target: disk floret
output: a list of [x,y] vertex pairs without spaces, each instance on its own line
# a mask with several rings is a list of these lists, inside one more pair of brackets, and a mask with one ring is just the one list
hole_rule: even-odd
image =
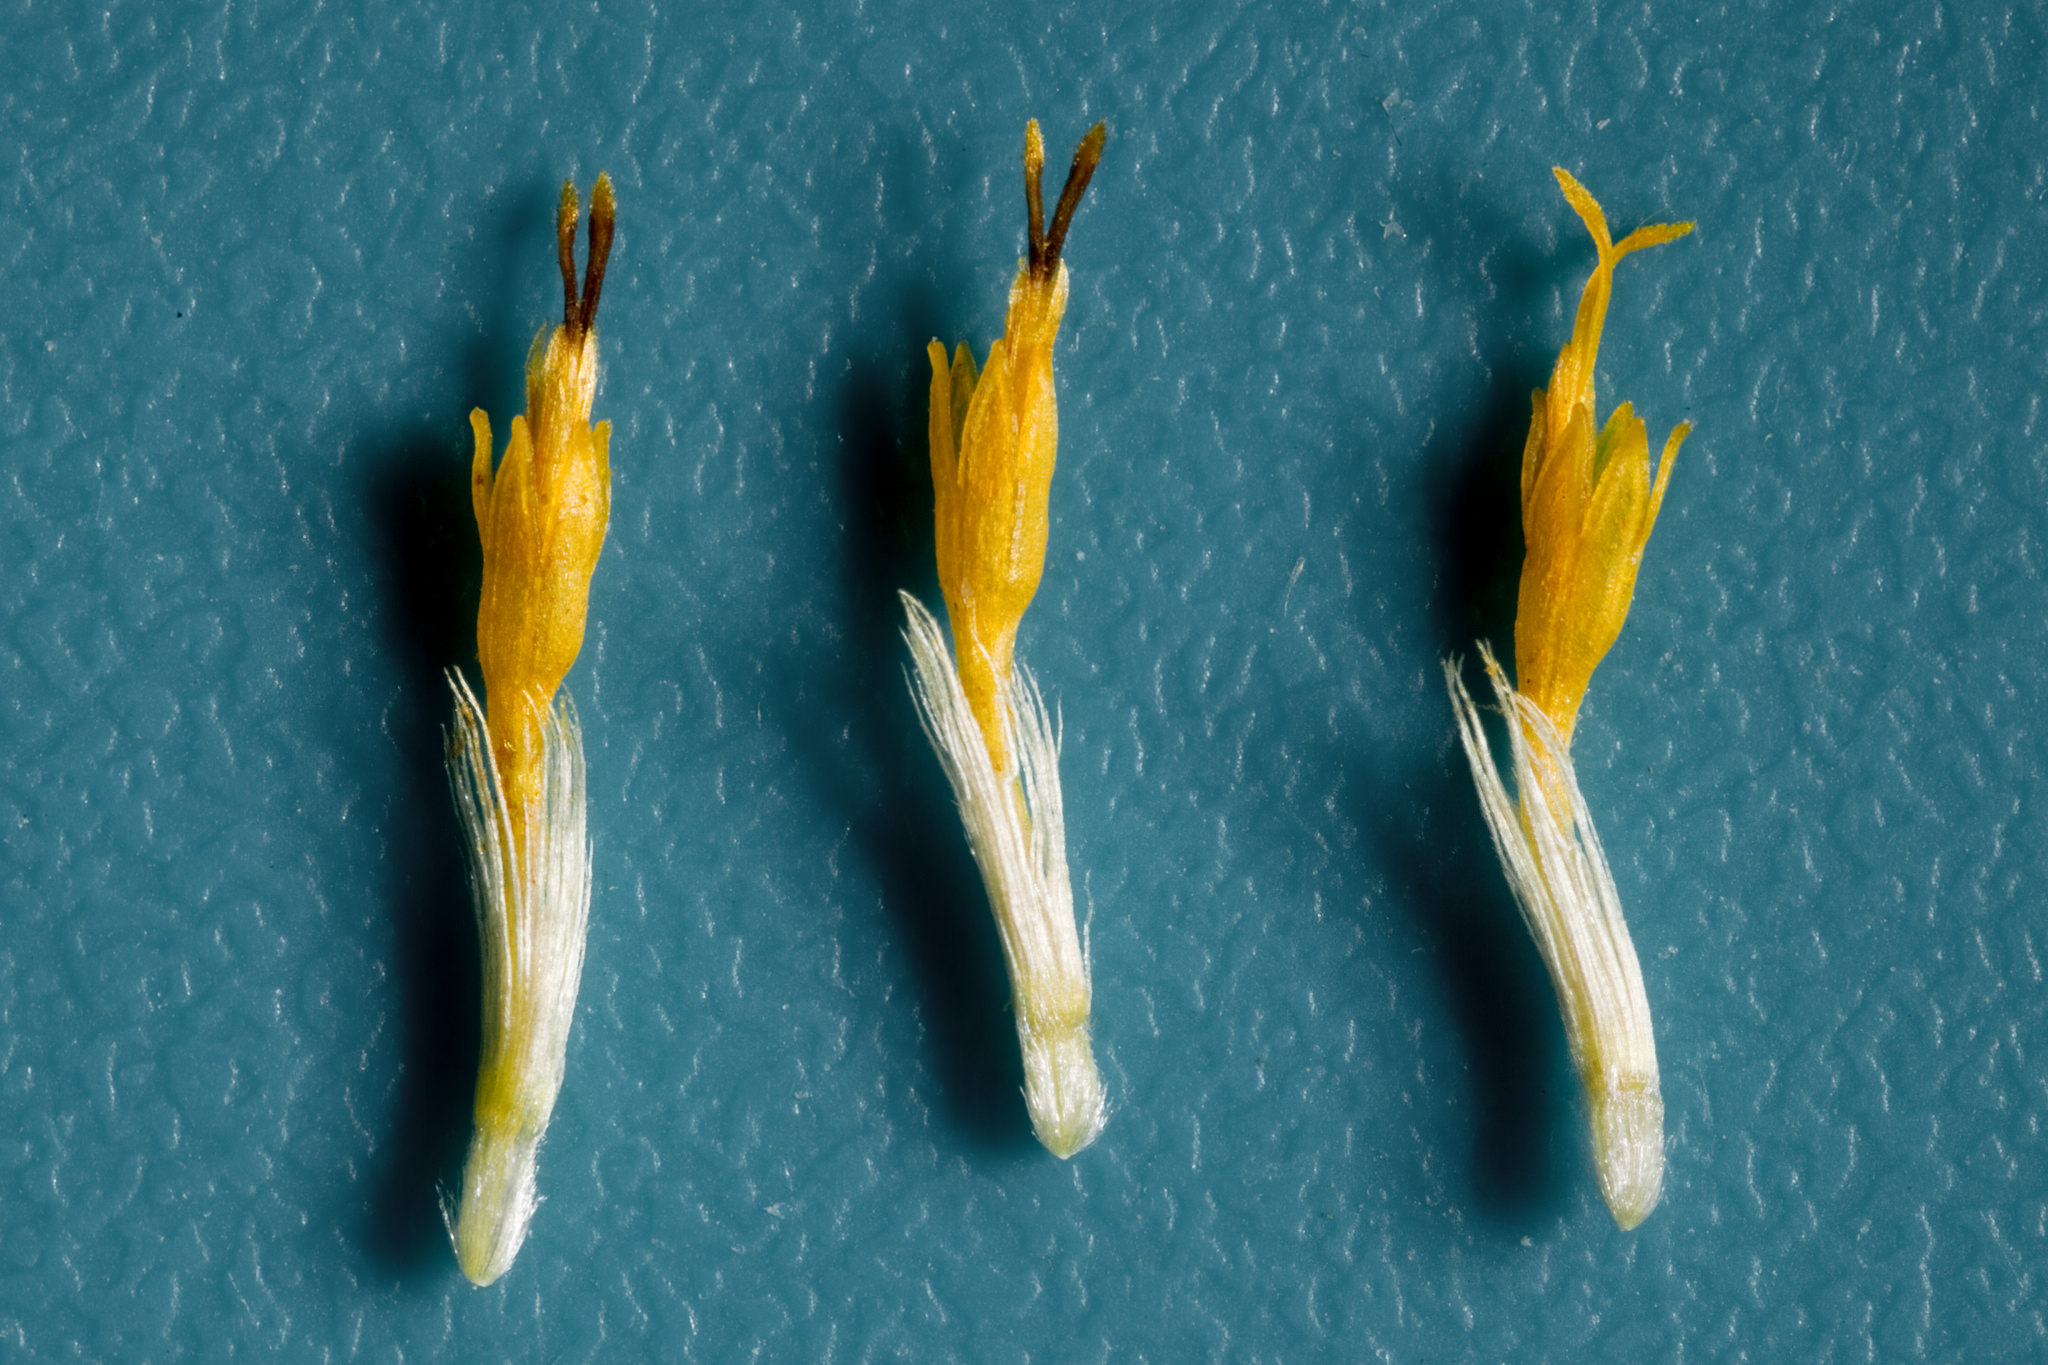
[[1065,847],[1057,733],[1028,670],[1014,660],[1017,630],[1043,574],[1049,531],[1049,499],[1058,432],[1052,353],[1068,298],[1068,271],[1062,255],[1071,222],[1101,155],[1106,130],[1099,123],[1079,145],[1048,229],[1042,210],[1043,143],[1035,120],[1027,126],[1024,158],[1028,247],[1010,291],[1005,327],[979,372],[964,341],[950,357],[937,339],[927,347],[932,370],[929,417],[938,574],[951,625],[952,655],[929,611],[905,593],[920,715],[948,774],[994,911],[1008,963],[1025,1066],[1027,1106],[1040,1141],[1063,1158],[1092,1142],[1106,1119],[1105,1101],[1088,1034],[1091,1004],[1087,951],[1076,929]]
[[575,708],[562,683],[584,640],[590,583],[609,521],[609,422],[590,423],[598,375],[596,313],[614,230],[615,210],[610,180],[601,174],[592,193],[587,267],[579,287],[573,262],[578,206],[574,185],[563,186],[556,231],[565,298],[563,323],[537,336],[526,367],[526,415],[513,417],[508,444],[494,471],[490,419],[473,409],[472,497],[484,558],[477,641],[487,707],[452,673],[458,715],[447,753],[459,814],[468,840],[472,889],[484,953],[482,1054],[474,1108],[475,1128],[451,1229],[462,1270],[478,1285],[491,1283],[509,1267],[526,1235],[537,1202],[534,1162],[560,1089],[584,954],[591,886],[583,749]]
[[1594,240],[1599,258],[1579,304],[1572,337],[1559,353],[1548,390],[1536,390],[1521,474],[1521,508],[1526,547],[1515,628],[1516,687],[1482,642],[1481,659],[1508,726],[1514,796],[1509,796],[1457,661],[1446,661],[1446,676],[1462,741],[1489,828],[1514,893],[1556,987],[1570,1050],[1588,1094],[1594,1151],[1604,1197],[1621,1228],[1637,1227],[1659,1200],[1663,1171],[1663,1109],[1653,1031],[1642,975],[1605,855],[1576,778],[1569,746],[1592,673],[1619,636],[1686,423],[1672,431],[1653,475],[1644,424],[1626,401],[1597,426],[1593,376],[1616,263],[1634,251],[1675,240],[1691,231],[1691,223],[1645,226],[1614,244],[1598,202],[1568,173],[1558,168],[1557,180]]

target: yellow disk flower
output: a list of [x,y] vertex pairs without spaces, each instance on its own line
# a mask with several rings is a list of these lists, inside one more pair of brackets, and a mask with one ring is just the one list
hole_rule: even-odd
[[993,343],[979,375],[967,344],[958,344],[949,367],[944,345],[935,338],[927,348],[932,370],[929,428],[938,572],[949,616],[961,680],[998,772],[1011,771],[1000,715],[1000,695],[1009,687],[1016,631],[1041,579],[1049,536],[1048,505],[1059,432],[1051,355],[1068,297],[1068,273],[1060,257],[1071,221],[1099,159],[1107,128],[1099,123],[1081,143],[1048,232],[1043,221],[1042,186],[1044,147],[1036,120],[1027,124],[1025,162],[1029,250],[1011,289],[1003,336]]
[[518,832],[540,789],[541,718],[578,653],[585,633],[589,586],[608,525],[610,422],[590,423],[598,372],[598,344],[594,322],[615,223],[615,205],[609,177],[600,175],[592,193],[588,270],[578,295],[573,248],[579,208],[573,183],[564,185],[558,209],[558,253],[565,291],[564,323],[536,337],[526,368],[527,415],[512,418],[509,443],[493,477],[493,429],[481,407],[469,415],[475,444],[471,478],[474,510],[485,556],[478,620],[478,650],[489,706],[493,747]]
[[527,414],[513,419],[508,445],[493,475],[493,438],[487,414],[473,409],[472,501],[484,552],[477,643],[488,705],[487,714],[458,674],[450,674],[458,711],[448,756],[459,812],[469,838],[472,882],[484,952],[482,1057],[474,1110],[475,1130],[451,1227],[462,1269],[478,1285],[491,1283],[509,1267],[526,1234],[536,1201],[534,1160],[560,1088],[583,958],[590,894],[583,747],[573,702],[560,688],[584,637],[590,580],[603,543],[609,512],[608,422],[590,423],[599,366],[595,317],[614,230],[615,208],[610,179],[600,174],[592,194],[587,268],[579,292],[573,254],[579,206],[573,184],[565,184],[557,215],[558,252],[565,293],[563,325],[537,335],[526,366]]
[[1027,124],[1024,161],[1029,248],[1011,288],[1004,330],[979,373],[964,342],[950,358],[937,339],[927,349],[933,372],[929,418],[938,573],[953,632],[953,658],[928,610],[904,593],[922,717],[949,777],[994,910],[1010,973],[1025,1069],[1027,1107],[1041,1142],[1063,1158],[1093,1142],[1106,1120],[1105,1099],[1089,1039],[1090,992],[1087,951],[1076,929],[1066,861],[1056,733],[1029,672],[1013,662],[1017,629],[1042,576],[1049,533],[1048,506],[1058,429],[1052,357],[1070,286],[1062,252],[1069,227],[1102,152],[1106,128],[1099,124],[1081,141],[1048,230],[1041,201],[1044,150],[1037,123]]
[[1536,390],[1521,475],[1521,504],[1526,547],[1514,634],[1518,688],[1511,686],[1485,643],[1480,656],[1507,715],[1516,795],[1510,800],[1455,659],[1445,666],[1462,740],[1496,847],[1558,992],[1570,1049],[1589,1096],[1596,1161],[1604,1196],[1621,1228],[1634,1228],[1654,1207],[1661,1193],[1663,1111],[1652,1027],[1641,972],[1603,851],[1576,779],[1568,748],[1591,675],[1622,629],[1642,560],[1687,424],[1672,431],[1653,478],[1644,424],[1625,401],[1602,426],[1596,423],[1593,375],[1616,263],[1634,251],[1668,242],[1691,232],[1691,223],[1642,227],[1615,244],[1598,203],[1571,175],[1557,168],[1558,183],[1594,239],[1599,258],[1580,300],[1572,337],[1558,355],[1548,391]]
[[1573,336],[1557,357],[1550,389],[1533,393],[1533,420],[1524,453],[1521,496],[1526,552],[1519,593],[1514,655],[1520,690],[1539,705],[1568,743],[1593,670],[1617,639],[1628,611],[1645,546],[1664,497],[1674,457],[1691,428],[1683,422],[1668,437],[1653,482],[1644,424],[1627,401],[1616,407],[1603,428],[1595,424],[1594,369],[1616,263],[1631,252],[1675,240],[1691,232],[1691,223],[1643,226],[1615,245],[1598,202],[1561,167],[1553,173],[1595,240],[1600,258],[1579,303]]

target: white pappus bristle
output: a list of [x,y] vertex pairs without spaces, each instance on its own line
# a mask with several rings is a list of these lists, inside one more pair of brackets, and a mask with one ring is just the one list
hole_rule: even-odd
[[1588,1093],[1596,1165],[1604,1198],[1622,1229],[1637,1227],[1659,1201],[1664,1164],[1663,1109],[1652,1024],[1639,961],[1626,926],[1612,874],[1579,787],[1567,747],[1539,706],[1512,688],[1488,646],[1480,645],[1481,659],[1508,722],[1516,799],[1504,788],[1477,710],[1462,681],[1459,660],[1446,660],[1445,672],[1461,739],[1510,886],[1554,982],[1573,1060]]
[[1091,995],[1088,951],[1077,929],[1066,857],[1057,736],[1034,679],[1020,664],[1001,699],[1005,732],[1019,769],[1015,780],[997,773],[959,679],[939,624],[921,603],[905,592],[906,634],[915,666],[914,692],[921,719],[954,791],[974,859],[982,873],[1009,969],[1024,1069],[1026,1106],[1039,1141],[1057,1156],[1068,1158],[1094,1141],[1106,1122],[1108,1107],[1089,1038]]
[[542,717],[543,779],[539,814],[515,866],[511,819],[490,744],[486,714],[460,674],[450,672],[457,713],[446,753],[457,810],[467,839],[472,890],[483,953],[482,991],[483,1025],[475,1126],[451,1231],[463,1271],[478,1285],[490,1284],[509,1268],[527,1233],[536,1204],[535,1158],[561,1086],[584,956],[591,891],[591,847],[587,837],[585,768],[580,728],[573,703],[565,690]]

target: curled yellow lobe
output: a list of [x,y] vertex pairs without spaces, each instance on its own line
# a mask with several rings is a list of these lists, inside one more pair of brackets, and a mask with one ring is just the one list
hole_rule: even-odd
[[1042,183],[1044,148],[1034,120],[1026,130],[1025,171],[1029,248],[1011,288],[1003,337],[994,343],[979,374],[964,342],[950,358],[936,339],[927,347],[932,369],[929,418],[938,572],[950,619],[960,680],[997,772],[1012,771],[999,703],[1010,682],[1016,631],[1042,577],[1049,531],[1048,507],[1058,428],[1051,355],[1068,296],[1068,272],[1060,256],[1074,214],[1100,157],[1106,129],[1098,123],[1078,147],[1049,231],[1043,222]]
[[1618,637],[1630,604],[1642,556],[1663,499],[1675,455],[1691,427],[1681,423],[1667,439],[1653,480],[1644,423],[1624,401],[1601,428],[1596,425],[1593,375],[1616,263],[1632,252],[1674,240],[1692,231],[1692,223],[1647,225],[1614,244],[1600,205],[1567,171],[1553,170],[1564,193],[1594,239],[1599,257],[1579,303],[1572,337],[1558,354],[1548,390],[1535,390],[1521,479],[1522,518],[1527,549],[1520,585],[1515,638],[1518,689],[1539,706],[1568,744],[1592,673]]

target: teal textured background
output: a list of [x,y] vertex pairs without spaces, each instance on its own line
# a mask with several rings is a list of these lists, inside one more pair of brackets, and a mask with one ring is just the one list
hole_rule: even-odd
[[[0,677],[0,1341],[27,1360],[1371,1361],[2037,1359],[2048,1349],[2048,1013],[2042,909],[2048,182],[2041,4],[1223,6],[629,5],[8,4],[0,21]],[[497,1288],[460,1280],[433,1199],[460,1157],[476,1048],[476,951],[439,750],[446,667],[474,660],[466,410],[515,413],[527,341],[553,313],[552,194],[612,173],[622,215],[601,321],[616,507],[573,688],[587,724],[597,888],[583,996],[530,1243]],[[1575,170],[1622,229],[1690,217],[1699,231],[1622,267],[1601,368],[1602,404],[1634,399],[1654,431],[1694,420],[1623,639],[1595,680],[1576,747],[1642,955],[1664,1068],[1670,1164],[1663,1207],[1625,1236],[1600,1205],[1551,993],[1494,864],[1451,728],[1438,659],[1508,635],[1519,546],[1513,483],[1524,427],[1593,255],[1548,175]],[[926,339],[993,339],[1023,233],[1017,152],[1035,114],[1058,161],[1098,117],[1111,141],[1073,238],[1050,564],[1020,647],[1060,707],[1076,895],[1092,909],[1098,1048],[1117,1107],[1099,1145],[1064,1165],[1030,1142],[993,926],[903,685],[897,587],[935,601],[922,433]]]

